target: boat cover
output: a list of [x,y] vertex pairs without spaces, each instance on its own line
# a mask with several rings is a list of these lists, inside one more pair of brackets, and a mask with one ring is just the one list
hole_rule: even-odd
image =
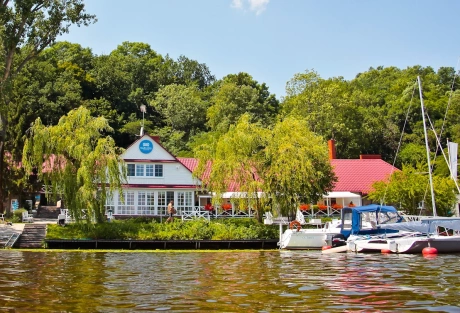
[[[397,210],[392,206],[388,206],[375,204],[371,204],[364,206],[349,208],[343,208],[342,211],[343,216],[347,213],[352,213],[352,221],[351,230],[342,229],[342,234],[347,238],[351,234],[355,234],[362,233],[361,225],[362,221],[362,214],[366,214],[365,213],[374,215],[373,220],[377,223],[382,220],[381,215],[388,215],[385,219],[389,221],[393,221],[397,223],[402,222],[402,217],[398,214]],[[379,230],[373,230],[372,233],[379,233]],[[381,223],[377,225],[382,225]]]
[[428,219],[424,219],[420,221],[406,222],[398,223],[384,224],[380,225],[380,229],[387,229],[404,231],[415,232],[426,234],[435,233],[438,227],[442,227],[446,229],[450,229],[460,231],[460,218],[430,218]]

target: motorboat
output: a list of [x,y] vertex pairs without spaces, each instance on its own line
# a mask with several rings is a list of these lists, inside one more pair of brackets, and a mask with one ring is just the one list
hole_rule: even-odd
[[296,220],[289,224],[289,228],[280,234],[279,248],[283,249],[321,249],[326,246],[335,247],[344,246],[348,238],[353,235],[362,235],[366,236],[375,235],[380,235],[397,232],[393,230],[380,228],[379,226],[386,223],[397,223],[404,220],[393,206],[384,206],[376,204],[356,207],[347,207],[342,209],[341,219],[325,223],[322,227],[314,229],[308,228],[302,228],[302,224],[307,225],[299,221],[298,214]]

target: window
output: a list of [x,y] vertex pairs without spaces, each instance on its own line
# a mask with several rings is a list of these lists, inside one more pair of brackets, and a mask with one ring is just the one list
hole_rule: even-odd
[[127,164],[127,176],[136,177],[158,177],[162,178],[163,176],[163,165],[161,164]]
[[123,192],[123,200],[121,196],[120,196],[118,200],[118,210],[119,214],[130,214],[130,215],[135,213],[134,198],[134,192],[130,191],[127,192]]
[[127,164],[127,176],[135,176],[135,165],[133,164]]
[[186,191],[187,192],[177,192],[177,203],[176,207],[178,210],[178,212],[192,212],[193,208],[192,202],[193,194],[194,193],[190,192]]
[[154,192],[146,191],[141,191],[139,192],[138,193],[138,214],[147,215],[154,215]]
[[158,214],[162,215],[166,215],[167,202],[166,201],[166,192],[164,191],[159,191],[158,194]]
[[136,167],[136,176],[144,176],[144,165],[142,164],[137,164]]
[[161,164],[155,164],[155,177],[163,177],[163,165]]
[[154,175],[154,166],[150,164],[145,166],[145,175],[149,177],[155,176]]
[[106,199],[106,215],[110,209],[114,215],[116,213],[115,210],[115,204],[113,199],[109,194]]

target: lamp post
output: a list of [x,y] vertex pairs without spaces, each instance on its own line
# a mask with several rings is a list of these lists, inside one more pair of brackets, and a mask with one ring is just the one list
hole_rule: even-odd
[[140,106],[140,110],[142,113],[142,124],[140,134],[140,136],[143,136],[144,134],[144,115],[146,111],[146,105],[142,105]]

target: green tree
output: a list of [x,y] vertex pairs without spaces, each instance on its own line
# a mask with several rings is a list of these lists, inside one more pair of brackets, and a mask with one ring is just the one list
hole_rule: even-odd
[[[212,163],[209,179],[203,180],[203,186],[207,189],[217,193],[217,203],[220,202],[219,195],[228,190],[229,185],[235,184],[242,193],[237,202],[241,205],[248,205],[256,209],[260,221],[265,206],[269,205],[280,210],[282,214],[294,215],[300,202],[312,203],[317,201],[325,193],[331,190],[336,179],[327,155],[327,147],[323,140],[309,131],[305,120],[293,117],[289,117],[277,123],[272,129],[263,127],[258,123],[250,123],[250,114],[244,114],[235,125],[230,127],[229,131],[217,139],[216,145],[201,145],[196,151],[196,155],[199,160],[199,164],[195,172],[198,177],[202,177]],[[258,192],[263,192],[262,196],[258,197]]]
[[[403,165],[402,171],[396,171],[390,176],[388,181],[381,181],[373,184],[373,189],[368,195],[368,199],[378,203],[389,203],[394,205],[410,214],[420,214],[417,209],[422,201],[426,208],[432,212],[432,206],[429,183],[428,175],[424,174],[426,172],[425,165],[420,165],[416,168]],[[450,211],[456,202],[456,191],[455,184],[450,177],[433,176],[433,184],[437,215],[446,216],[453,214]]]
[[199,163],[194,173],[198,177],[203,177],[208,170],[209,165],[212,164],[212,170],[210,171],[209,178],[204,179],[202,183],[202,187],[207,190],[215,192],[216,195],[213,200],[216,205],[222,204],[222,194],[228,191],[230,186],[236,185],[241,192],[240,196],[233,199],[242,210],[248,207],[254,208],[257,212],[259,221],[261,221],[263,212],[263,206],[265,197],[260,197],[258,193],[263,189],[263,177],[262,177],[264,161],[264,148],[267,144],[268,136],[269,132],[258,123],[251,123],[249,114],[243,114],[236,125],[231,126],[228,132],[221,136],[214,138],[215,140],[202,144],[195,149],[195,155],[198,159]]
[[[7,134],[9,123],[8,116],[14,105],[11,101],[10,95],[14,78],[28,62],[37,56],[55,41],[56,37],[68,31],[71,25],[87,25],[95,20],[94,16],[85,13],[83,0],[1,0],[0,5],[0,57],[2,61],[0,67],[0,174],[0,198],[3,199],[3,183],[5,143],[8,139]],[[3,211],[3,201],[0,201],[0,211]]]
[[93,118],[87,109],[80,107],[61,118],[58,125],[45,127],[39,118],[35,121],[25,142],[23,157],[23,163],[26,171],[30,172],[35,169],[39,177],[53,195],[62,195],[66,206],[78,222],[86,215],[86,222],[102,222],[104,218],[106,198],[115,190],[121,190],[121,185],[126,176],[124,166],[120,167],[119,152],[110,136],[104,137],[100,133],[112,131],[104,117]]
[[275,124],[265,150],[265,161],[263,175],[264,186],[263,190],[272,201],[274,205],[281,207],[281,213],[294,216],[300,203],[316,203],[323,195],[332,190],[337,179],[334,172],[328,156],[327,146],[323,139],[309,130],[307,120],[290,116]]
[[206,114],[207,104],[202,100],[200,92],[195,86],[189,86],[172,84],[162,88],[156,93],[156,97],[152,104],[158,112],[164,116],[166,124],[176,130],[182,130],[190,133],[194,129],[204,129],[204,125],[206,121]]
[[268,87],[264,84],[260,84],[246,73],[240,73],[226,76],[214,86],[215,90],[210,100],[211,104],[207,112],[208,124],[212,131],[223,133],[227,132],[231,125],[235,124],[244,113],[249,113],[252,122],[260,122],[266,125],[272,124],[274,121],[279,109],[279,103],[275,96],[268,92]]

